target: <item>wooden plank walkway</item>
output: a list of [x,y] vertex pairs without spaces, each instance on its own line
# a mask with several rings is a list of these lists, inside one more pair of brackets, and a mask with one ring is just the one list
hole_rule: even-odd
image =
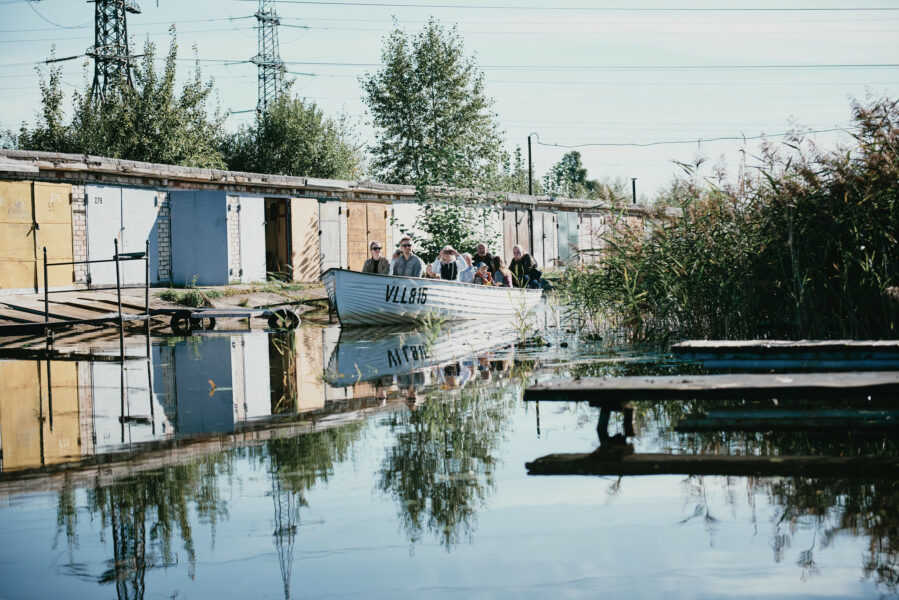
[[638,475],[685,475],[851,477],[885,479],[895,479],[899,474],[899,457],[838,457],[816,456],[728,456],[706,455],[632,454],[614,451],[598,451],[593,453],[575,454],[553,454],[541,457],[525,465],[530,475],[590,475],[613,476]]
[[725,399],[820,397],[899,399],[899,372],[846,372],[805,374],[801,373],[781,374],[703,375],[647,377],[639,376],[608,378],[586,378],[544,382],[528,387],[523,398],[528,401],[589,401],[596,402],[646,400]]

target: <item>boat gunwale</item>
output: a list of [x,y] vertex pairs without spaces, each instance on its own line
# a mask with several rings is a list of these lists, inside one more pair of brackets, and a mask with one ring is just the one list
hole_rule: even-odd
[[438,278],[433,278],[406,276],[372,273],[368,273],[342,268],[333,267],[326,270],[321,276],[323,282],[330,272],[334,272],[333,276],[336,278],[336,274],[341,272],[376,278],[385,278],[411,280],[420,280],[429,284],[436,282],[441,285],[455,286],[454,285],[470,287],[481,290],[489,290],[506,291],[517,290],[532,294],[538,294],[542,295],[544,291],[542,288],[538,289],[501,286],[493,286],[463,282],[454,280],[446,280]]

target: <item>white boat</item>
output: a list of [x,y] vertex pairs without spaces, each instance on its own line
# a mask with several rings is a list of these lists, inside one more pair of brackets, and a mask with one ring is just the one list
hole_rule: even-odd
[[343,326],[362,326],[417,323],[431,319],[451,321],[473,319],[509,320],[518,316],[522,318],[540,302],[543,292],[539,290],[478,285],[438,279],[395,276],[355,272],[343,269],[328,269],[322,277],[330,302]]

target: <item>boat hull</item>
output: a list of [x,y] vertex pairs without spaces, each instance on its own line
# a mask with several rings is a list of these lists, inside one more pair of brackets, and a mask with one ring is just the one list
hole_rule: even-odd
[[518,315],[523,316],[541,301],[542,290],[495,287],[432,279],[371,274],[330,268],[322,277],[331,305],[336,311],[342,326],[362,326],[419,323],[431,319],[451,321],[474,319],[494,319],[507,320]]

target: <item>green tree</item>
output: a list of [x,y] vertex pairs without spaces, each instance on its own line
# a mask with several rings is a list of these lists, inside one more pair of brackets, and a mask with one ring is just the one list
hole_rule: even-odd
[[472,59],[464,55],[463,42],[455,26],[447,30],[432,18],[423,29],[411,38],[398,27],[389,35],[382,51],[383,68],[374,74],[366,73],[361,82],[376,134],[376,142],[372,149],[374,171],[388,182],[418,185],[437,185],[489,189],[503,162],[502,139],[491,108],[492,102],[484,93],[484,76]]
[[212,81],[203,81],[199,65],[195,65],[193,75],[178,93],[175,88],[177,51],[176,37],[172,29],[170,46],[162,73],[155,68],[156,46],[150,41],[145,42],[143,58],[132,73],[133,87],[122,80],[110,82],[105,98],[100,100],[91,96],[89,87],[73,96],[74,111],[69,125],[63,125],[64,95],[60,88],[60,72],[52,69],[49,79],[41,82],[42,108],[38,122],[32,127],[23,124],[14,144],[23,149],[90,154],[134,160],[209,168],[221,168],[225,166],[220,150],[220,132],[227,115],[216,110],[211,116],[206,107],[214,88]]
[[[485,230],[486,214],[495,209],[497,200],[483,190],[498,190],[508,160],[502,148],[502,138],[484,88],[484,76],[472,58],[465,56],[463,42],[455,26],[447,30],[432,18],[421,31],[411,37],[397,27],[387,38],[382,53],[383,69],[373,74],[368,73],[360,80],[375,129],[376,142],[371,149],[374,173],[384,181],[415,185],[422,210],[414,229],[424,232],[428,239],[416,240],[425,250],[424,255],[429,258],[446,242],[461,249],[470,249],[479,241],[494,243],[494,234]],[[463,187],[472,192],[458,192]]]
[[346,116],[335,119],[327,118],[314,102],[307,102],[284,93],[257,118],[254,124],[243,128],[225,140],[222,150],[229,168],[235,170],[327,178],[354,179],[360,175],[363,162],[359,146],[355,141]]
[[573,198],[595,198],[602,185],[596,180],[587,179],[587,169],[582,165],[580,152],[572,151],[565,154],[559,162],[552,166],[550,170],[543,178],[546,191],[550,196],[555,196]]

